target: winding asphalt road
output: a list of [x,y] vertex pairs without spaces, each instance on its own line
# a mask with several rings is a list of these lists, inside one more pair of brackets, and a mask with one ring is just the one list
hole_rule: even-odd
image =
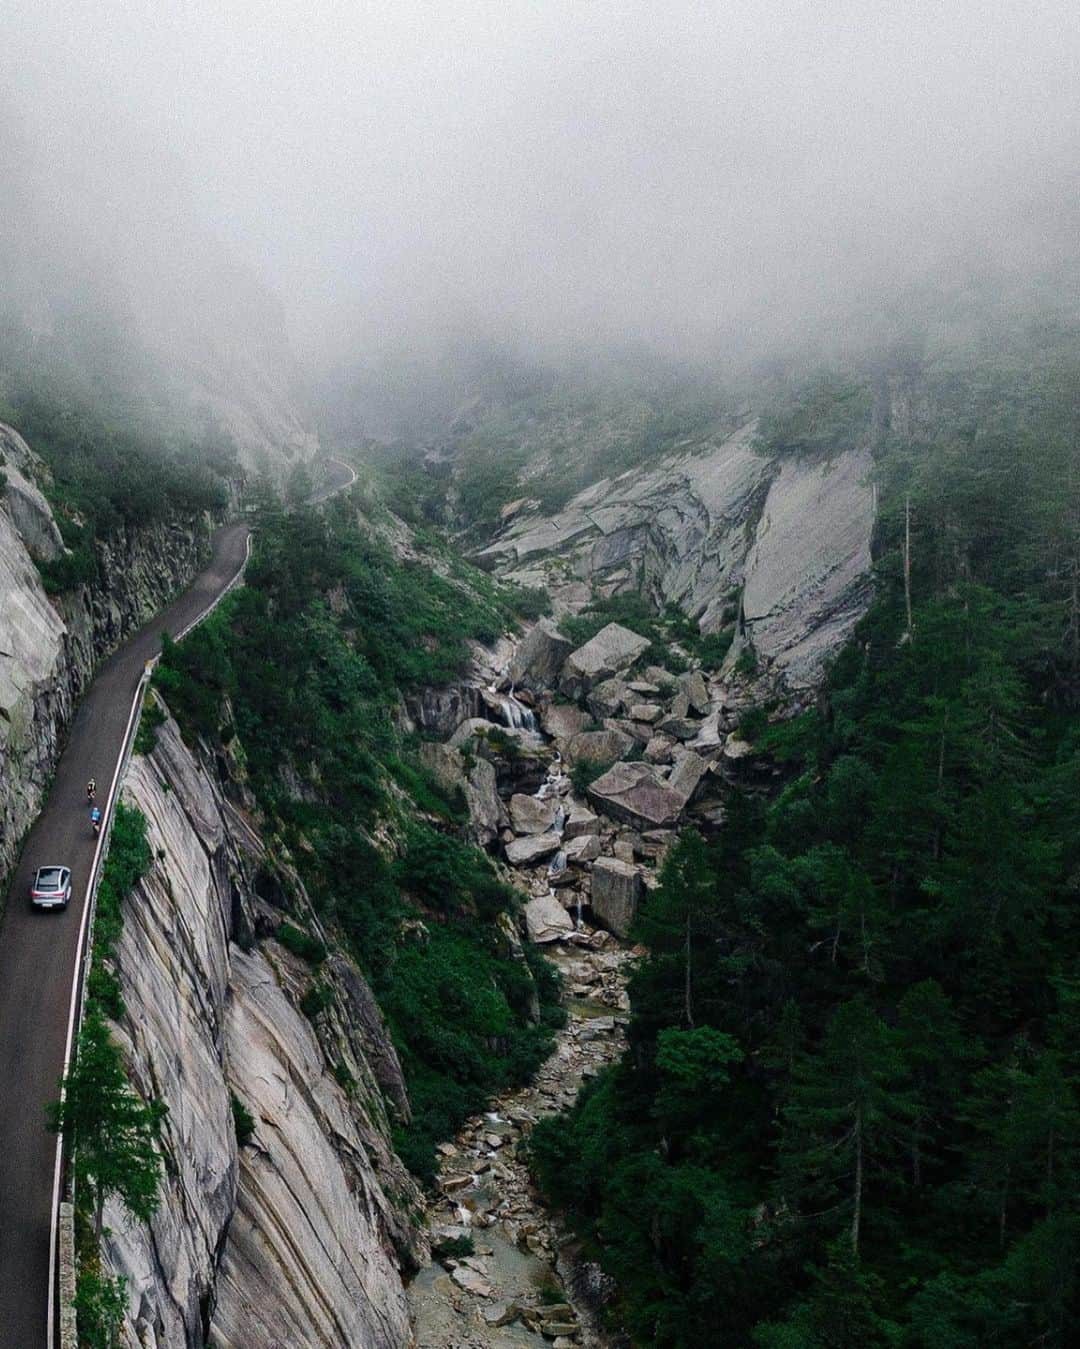
[[[56,1098],[63,1069],[73,985],[80,954],[80,934],[95,852],[84,788],[91,776],[97,779],[99,805],[103,806],[124,746],[131,705],[147,660],[159,654],[163,631],[175,636],[204,614],[244,568],[250,528],[241,522],[220,528],[213,536],[211,562],[190,587],[103,664],[80,705],[47,800],[27,838],[12,881],[0,927],[0,1349],[38,1349],[48,1343],[50,1255],[56,1140],[44,1127],[46,1105]],[[37,866],[64,864],[72,870],[72,898],[67,911],[35,912],[29,906],[28,891]],[[314,505],[348,488],[356,479],[355,471],[340,460],[328,459],[326,484],[311,500]]]
[[[244,567],[249,526],[233,523],[213,535],[211,562],[189,588],[103,664],[78,710],[47,800],[28,836],[15,872],[0,928],[0,1349],[38,1349],[46,1344],[52,1205],[56,1140],[44,1127],[46,1104],[56,1098],[63,1067],[72,988],[79,955],[79,937],[95,849],[84,788],[91,775],[97,779],[99,805],[104,802],[121,753],[133,698],[147,660],[159,653],[162,633],[176,634],[206,610]],[[29,906],[28,891],[37,866],[62,863],[72,870],[72,898],[67,911],[34,912]]]

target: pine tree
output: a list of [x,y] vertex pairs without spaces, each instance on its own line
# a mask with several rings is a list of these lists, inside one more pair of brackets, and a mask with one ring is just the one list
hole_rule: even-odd
[[62,1097],[49,1108],[49,1127],[63,1134],[74,1152],[77,1179],[89,1186],[94,1197],[95,1233],[100,1239],[105,1201],[111,1195],[117,1195],[135,1219],[148,1220],[157,1209],[161,1160],[155,1143],[165,1108],[157,1103],[145,1104],[130,1087],[121,1053],[100,1013],[91,1009],[80,1033],[74,1065],[63,1082]]
[[782,1197],[799,1201],[803,1218],[832,1218],[849,1211],[850,1247],[858,1252],[870,1194],[900,1182],[898,1156],[916,1106],[906,1087],[904,1063],[894,1036],[862,996],[841,1005],[833,1016],[818,1050],[803,1057],[796,1067],[789,1099],[782,1112],[783,1124],[779,1158]]

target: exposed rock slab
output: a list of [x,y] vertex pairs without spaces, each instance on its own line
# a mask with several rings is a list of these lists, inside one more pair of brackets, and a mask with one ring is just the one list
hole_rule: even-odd
[[848,452],[827,463],[810,463],[802,459],[786,460],[770,488],[754,543],[747,559],[743,611],[757,655],[780,670],[792,687],[809,687],[819,681],[827,659],[845,643],[870,599],[870,539],[874,518],[874,493],[869,480],[873,463],[868,451]]
[[553,833],[516,838],[506,846],[506,859],[512,866],[519,867],[532,865],[556,853],[560,847],[560,838]]
[[669,788],[660,778],[654,765],[642,761],[616,764],[588,787],[588,795],[605,814],[646,830],[671,825],[677,820],[685,803],[684,797]]
[[643,654],[649,645],[649,640],[616,623],[609,623],[588,642],[570,654],[564,665],[560,683],[562,691],[571,696],[586,692],[596,684],[608,679],[626,669]]
[[574,929],[573,919],[556,899],[550,896],[543,896],[532,900],[525,906],[525,916],[528,935],[533,942],[542,944],[562,939]]

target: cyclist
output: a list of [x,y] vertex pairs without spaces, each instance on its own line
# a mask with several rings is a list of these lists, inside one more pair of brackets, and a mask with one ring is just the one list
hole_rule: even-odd
[[96,781],[93,777],[87,782],[86,793],[88,803],[93,803],[96,796]]
[[100,809],[94,806],[91,811],[90,815],[93,832],[97,836],[100,832],[102,818]]

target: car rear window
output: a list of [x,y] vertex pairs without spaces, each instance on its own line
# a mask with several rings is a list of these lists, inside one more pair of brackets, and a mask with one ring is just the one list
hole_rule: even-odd
[[40,870],[38,877],[38,885],[43,888],[60,888],[62,873],[62,868],[49,868]]

